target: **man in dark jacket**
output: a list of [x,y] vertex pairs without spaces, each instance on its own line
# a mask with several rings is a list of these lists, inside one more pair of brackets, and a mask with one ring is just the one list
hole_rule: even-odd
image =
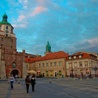
[[31,79],[32,91],[33,92],[35,92],[35,86],[36,82],[35,75],[33,75]]

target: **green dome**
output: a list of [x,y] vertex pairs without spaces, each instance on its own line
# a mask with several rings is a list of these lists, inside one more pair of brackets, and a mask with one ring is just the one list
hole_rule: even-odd
[[1,24],[11,25],[8,21],[7,23],[7,18],[8,18],[6,14],[5,13],[2,17],[2,21],[0,23]]
[[6,14],[5,15],[4,13],[3,18],[8,18]]

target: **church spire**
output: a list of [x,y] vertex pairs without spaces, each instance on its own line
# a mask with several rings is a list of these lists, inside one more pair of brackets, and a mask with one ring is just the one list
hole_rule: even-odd
[[47,41],[46,50],[45,54],[47,54],[51,52],[51,46],[49,42],[50,41]]

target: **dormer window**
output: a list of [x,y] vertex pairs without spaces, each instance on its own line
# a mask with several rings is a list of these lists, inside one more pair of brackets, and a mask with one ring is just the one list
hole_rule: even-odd
[[81,54],[80,56],[79,54],[79,58],[82,58]]
[[68,58],[71,59],[71,57]]
[[76,56],[74,56],[74,59],[76,59]]

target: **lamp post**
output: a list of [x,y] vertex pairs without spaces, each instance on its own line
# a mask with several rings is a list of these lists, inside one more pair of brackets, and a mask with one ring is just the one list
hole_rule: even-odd
[[95,78],[96,76],[96,72],[98,68],[95,66],[94,68],[95,74]]

